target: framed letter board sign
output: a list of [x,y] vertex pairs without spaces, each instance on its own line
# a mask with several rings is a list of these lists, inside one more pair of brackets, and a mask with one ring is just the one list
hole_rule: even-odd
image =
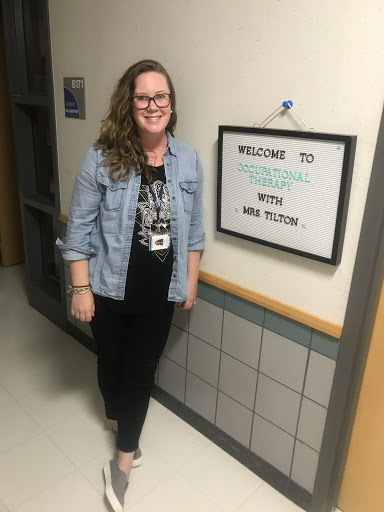
[[340,263],[344,236],[356,143],[356,136],[337,135],[322,133],[227,126],[220,126],[218,145],[218,195],[217,230],[224,233],[333,265]]

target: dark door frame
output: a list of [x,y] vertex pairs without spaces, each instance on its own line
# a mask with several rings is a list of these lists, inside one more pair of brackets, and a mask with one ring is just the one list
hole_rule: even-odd
[[383,198],[384,184],[384,112],[383,110],[378,136],[368,192],[346,313],[340,344],[340,348],[325,428],[311,508],[311,512],[331,512],[337,505],[349,446],[372,333],[384,275],[384,202]]

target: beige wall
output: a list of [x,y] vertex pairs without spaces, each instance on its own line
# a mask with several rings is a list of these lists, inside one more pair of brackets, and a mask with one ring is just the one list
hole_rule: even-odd
[[[171,74],[177,91],[179,120],[176,136],[197,149],[204,164],[207,246],[202,262],[203,269],[336,323],[343,323],[383,102],[384,68],[384,13],[382,0],[322,0],[171,0],[160,2],[153,0],[49,0],[55,88],[62,212],[68,214],[72,188],[77,168],[88,145],[95,139],[115,81],[129,65],[138,59],[148,57],[160,60]],[[315,131],[357,135],[358,142],[343,256],[340,266],[334,267],[215,232],[216,204],[217,132],[219,124],[250,126],[261,121],[276,109],[284,99],[293,99],[296,111]],[[86,99],[87,117],[85,121],[66,119],[64,115],[63,76],[84,76],[86,80]],[[298,129],[298,125],[291,114],[277,118],[269,127]]]

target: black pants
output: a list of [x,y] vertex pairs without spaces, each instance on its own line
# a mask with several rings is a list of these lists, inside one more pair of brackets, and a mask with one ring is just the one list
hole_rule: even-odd
[[95,296],[95,315],[90,325],[97,345],[98,353],[98,382],[105,404],[106,418],[118,421],[118,428],[117,447],[124,452],[131,452],[137,449],[141,432],[147,412],[156,369],[167,340],[173,315],[174,304],[168,301],[161,303],[155,311],[137,314],[123,314],[113,311],[104,297]]

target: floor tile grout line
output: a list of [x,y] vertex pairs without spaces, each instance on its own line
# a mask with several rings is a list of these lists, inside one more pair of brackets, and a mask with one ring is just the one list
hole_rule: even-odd
[[[54,428],[65,421],[69,420],[73,416],[69,416],[62,419],[46,427],[41,426],[31,413],[26,409],[24,407],[18,400],[18,399],[11,395],[13,399],[14,398],[17,403],[23,410],[32,420],[37,426],[41,431],[41,433],[47,433],[47,431],[53,428]],[[82,412],[87,410],[88,405],[84,405],[84,406],[80,408],[77,412],[78,413],[82,413]],[[25,397],[29,396],[33,396],[31,395],[25,395]],[[36,393],[36,394],[40,396],[40,393]],[[6,391],[10,394],[8,390]]]
[[[14,445],[2,452],[0,452],[0,458],[4,455],[8,453],[10,451],[18,447],[24,443],[27,442],[31,441],[36,438],[45,434],[45,432],[40,432],[38,433],[26,438],[20,442]],[[1,496],[0,498],[1,500]]]
[[158,489],[159,486],[160,488],[161,482],[160,480],[152,489],[151,489],[147,492],[137,501],[128,507],[126,510],[130,510],[131,509],[137,505],[148,496],[152,492]]
[[197,452],[193,454],[192,458],[186,462],[184,462],[176,468],[173,468],[181,477],[186,478],[181,472],[182,469],[189,464],[193,463],[193,461],[199,457],[200,457],[201,453],[206,450],[210,448],[214,443],[213,444],[211,440],[207,445],[201,447]]
[[185,476],[178,471],[179,475],[188,485],[192,487],[194,491],[196,491],[207,499],[218,508],[219,508],[221,512],[224,512],[224,509],[220,506],[209,496],[208,492],[206,492],[191,480],[190,480]]
[[146,492],[144,494],[141,498],[129,507],[128,510],[134,507],[135,506],[144,499],[150,494],[158,489],[164,482],[160,480],[161,481],[156,482],[156,484],[150,489]]
[[[192,485],[211,501],[213,503],[224,512],[224,509],[210,497],[207,490],[207,493],[193,482],[180,472],[181,469],[187,465],[185,464],[176,469],[176,470],[180,475],[183,478],[191,485]],[[203,450],[209,449],[212,445],[215,446],[227,456],[228,456],[233,460],[237,462],[246,469],[248,469],[240,463],[224,450],[220,447],[211,442],[210,444],[202,448],[199,452],[195,454],[192,460],[196,459],[198,455],[200,455]],[[260,486],[256,490],[252,492],[250,496],[241,504],[235,509],[237,510],[249,499],[257,492],[264,483],[267,483],[263,479],[251,471],[252,474],[258,478],[261,482]]]
[[34,495],[28,498],[24,501],[11,509],[7,509],[10,511],[8,512],[13,512],[29,502],[30,501],[37,498],[39,496],[48,490],[57,485],[63,480],[73,474],[77,471],[78,471],[77,468],[73,467],[75,468],[70,472],[66,473],[66,474],[61,476],[57,481],[49,485],[45,488],[41,490]]
[[[41,431],[41,432],[45,432],[45,431],[37,422],[33,417],[24,407],[18,400],[14,395],[12,395],[10,391],[2,384],[3,385],[1,385],[4,389],[10,396],[18,405],[33,422]],[[30,395],[26,395],[24,396],[28,396]]]
[[[243,502],[240,505],[236,510],[235,512],[240,511],[240,509],[258,493],[264,485],[268,485],[267,482],[266,482],[259,477],[262,482],[261,483],[259,487]],[[274,512],[278,512],[276,511],[271,511]]]
[[[88,477],[80,468],[76,466],[77,471],[88,481],[93,488],[97,491],[100,496],[104,496],[104,493],[101,493]],[[90,463],[97,458],[96,456],[96,458],[89,461],[88,463]],[[101,469],[102,471],[102,468]]]
[[[47,432],[45,434],[49,439],[55,446],[64,456],[78,471],[79,469],[78,463],[76,463],[70,459],[70,458],[56,442],[50,436]],[[90,462],[93,459],[89,459],[89,460],[82,462],[82,464],[86,464]]]

